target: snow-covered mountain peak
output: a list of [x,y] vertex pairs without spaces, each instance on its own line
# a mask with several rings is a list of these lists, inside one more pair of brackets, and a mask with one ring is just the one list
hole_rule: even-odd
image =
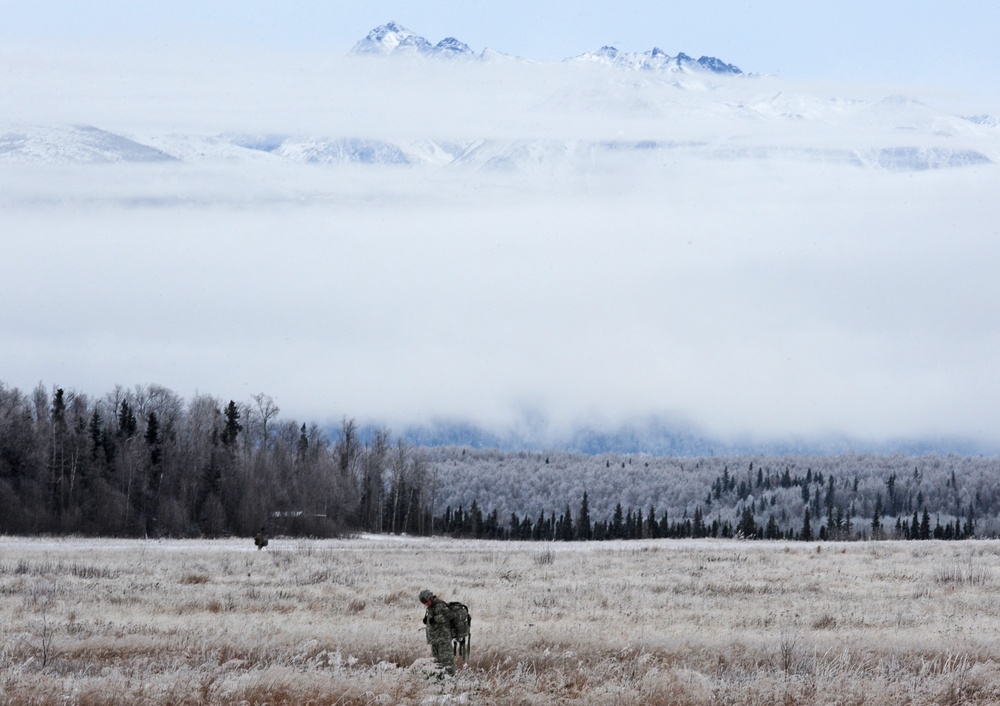
[[1000,120],[989,115],[984,114],[980,115],[963,116],[963,119],[974,124],[996,128],[1000,128]]
[[420,35],[412,34],[401,39],[399,43],[393,51],[400,53],[413,53],[423,55],[429,53],[432,49],[431,43]]
[[352,49],[352,53],[361,54],[388,55],[392,53],[402,46],[404,49],[413,46],[421,41],[430,44],[426,40],[394,21],[390,21],[371,30],[366,37],[358,42]]
[[439,42],[434,48],[433,51],[438,54],[450,56],[473,57],[474,53],[468,45],[452,37],[447,37]]
[[732,75],[742,74],[742,71],[734,65],[726,63],[715,57],[702,56],[697,61],[698,65],[710,71],[721,74],[734,74]]
[[739,68],[714,57],[703,56],[696,60],[682,52],[673,57],[657,47],[642,53],[623,52],[612,46],[604,46],[597,50],[567,59],[567,61],[584,62],[602,64],[625,70],[667,72],[693,72],[706,71],[718,74],[738,75],[743,73]]
[[468,45],[453,37],[447,37],[436,44],[395,22],[391,21],[374,29],[354,46],[351,53],[361,55],[416,55],[429,58],[474,58],[476,55]]

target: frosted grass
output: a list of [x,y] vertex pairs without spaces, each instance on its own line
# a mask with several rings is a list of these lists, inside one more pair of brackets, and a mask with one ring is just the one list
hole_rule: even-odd
[[[276,540],[259,553],[250,540],[158,541],[0,538],[0,703],[64,704],[291,703],[342,704],[488,703],[493,704],[987,704],[1000,700],[1000,670],[996,667],[998,613],[996,564],[1000,542],[775,543],[702,540],[535,544],[364,537],[341,541]],[[415,593],[424,587],[468,604],[473,612],[473,653],[456,678],[441,683],[432,677]]]

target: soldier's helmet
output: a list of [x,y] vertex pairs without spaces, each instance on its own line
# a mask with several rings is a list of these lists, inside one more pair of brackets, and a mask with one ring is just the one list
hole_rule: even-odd
[[431,600],[434,596],[433,592],[425,589],[425,590],[420,591],[418,598],[421,603],[427,603],[427,601]]

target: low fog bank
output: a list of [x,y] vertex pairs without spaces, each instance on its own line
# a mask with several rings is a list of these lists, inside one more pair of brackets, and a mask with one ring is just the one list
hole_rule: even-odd
[[615,175],[573,174],[571,184],[502,175],[469,183],[419,171],[402,176],[390,169],[314,171],[294,179],[240,171],[188,175],[171,167],[134,169],[106,165],[85,173],[102,177],[87,183],[81,167],[56,174],[76,184],[63,192],[5,176],[5,192],[21,199],[0,216],[14,263],[3,284],[5,380],[29,390],[40,379],[89,391],[153,381],[183,393],[206,389],[239,399],[264,389],[295,418],[337,420],[344,414],[401,428],[440,418],[467,420],[490,429],[510,428],[538,411],[557,435],[582,424],[607,428],[641,416],[666,414],[687,420],[713,437],[783,437],[840,434],[871,440],[932,435],[994,440],[998,393],[993,369],[998,347],[995,226],[1000,215],[993,167],[906,174],[764,162],[727,164],[723,171],[695,160]]
[[[1000,344],[997,280],[999,127],[993,117],[941,110],[928,101],[868,88],[807,87],[765,77],[673,79],[566,65],[367,62],[296,55],[205,62],[202,54],[168,61],[140,51],[124,73],[118,58],[6,51],[0,61],[10,100],[0,147],[0,225],[8,269],[0,285],[3,379],[26,390],[41,381],[88,391],[155,382],[187,395],[200,390],[239,400],[264,390],[293,418],[335,422],[345,415],[405,429],[453,419],[499,434],[528,425],[530,433],[559,440],[580,427],[608,431],[646,418],[680,420],[707,438],[737,441],[845,438],[878,445],[901,439],[964,439],[994,445],[1000,388],[994,369]],[[441,147],[470,140],[478,159],[402,163],[315,162],[304,156],[310,139],[359,137]],[[225,136],[238,133],[276,148],[244,147]]]

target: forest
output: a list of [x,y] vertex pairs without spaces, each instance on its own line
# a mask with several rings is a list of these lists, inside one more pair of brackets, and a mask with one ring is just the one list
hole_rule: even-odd
[[241,403],[200,394],[187,401],[159,384],[118,387],[100,397],[41,384],[27,393],[0,383],[0,533],[141,537],[249,537],[262,529],[272,535],[323,537],[376,533],[529,540],[581,540],[707,537],[818,540],[897,539],[962,539],[1000,535],[1000,459],[951,455],[725,456],[696,457],[508,451],[462,447],[414,447],[385,428],[363,429],[346,417],[335,429],[283,418],[274,399],[262,392]]

